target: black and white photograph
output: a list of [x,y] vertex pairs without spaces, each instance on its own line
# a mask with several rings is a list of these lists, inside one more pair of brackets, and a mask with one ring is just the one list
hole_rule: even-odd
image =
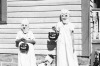
[[0,66],[100,66],[100,0],[0,0]]

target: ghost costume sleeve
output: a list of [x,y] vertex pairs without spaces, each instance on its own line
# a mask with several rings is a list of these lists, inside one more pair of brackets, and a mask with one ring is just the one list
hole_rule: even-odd
[[75,26],[71,23],[70,22],[69,27],[71,31],[72,41],[73,49],[73,53],[75,51],[74,44],[74,30]]
[[16,41],[16,47],[20,46],[19,45],[19,42],[21,42],[21,37],[20,39],[21,34],[20,36],[20,30],[17,34],[16,39],[15,43]]
[[27,39],[27,43],[30,43],[34,45],[36,43],[35,40],[34,33],[33,35],[32,31],[29,31],[29,38]]
[[58,22],[55,27],[56,27],[57,32],[61,31],[60,30],[60,28],[61,22]]
[[73,34],[74,30],[75,26],[74,26],[71,22],[69,26],[71,31]]

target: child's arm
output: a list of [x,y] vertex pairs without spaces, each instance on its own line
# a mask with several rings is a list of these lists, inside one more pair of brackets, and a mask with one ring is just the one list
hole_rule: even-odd
[[74,33],[75,25],[74,25],[71,23],[69,23],[70,30],[71,30],[72,41],[73,49],[73,53],[75,51],[74,44]]
[[30,43],[34,45],[36,42],[33,40],[29,39],[25,41],[28,43]]
[[18,39],[14,42],[16,42],[16,47],[20,46],[19,45],[19,42],[21,42],[21,39]]
[[61,23],[59,22],[54,26],[51,28],[57,33],[59,33],[60,29],[61,28],[59,28]]
[[31,32],[33,31],[29,31],[29,38],[27,39],[26,40],[27,43],[30,43],[34,45],[35,44],[36,44],[35,38],[33,33]]
[[20,42],[23,41],[23,42],[27,41],[23,38],[19,39],[16,39],[15,43],[16,41],[16,47],[18,47]]
[[59,32],[54,25],[52,28],[56,33],[60,33]]
[[17,32],[15,43],[16,43],[16,47],[18,47],[20,42],[21,42],[21,37],[20,36],[21,32],[19,32],[21,31]]
[[72,36],[72,40],[73,52],[75,51],[74,46],[74,32],[73,30],[71,34]]

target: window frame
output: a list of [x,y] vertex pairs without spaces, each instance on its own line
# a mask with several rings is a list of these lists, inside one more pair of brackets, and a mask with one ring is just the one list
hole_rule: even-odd
[[0,0],[1,1],[0,6],[1,6],[0,9],[1,9],[0,12],[1,16],[0,14],[0,24],[7,24],[7,0]]

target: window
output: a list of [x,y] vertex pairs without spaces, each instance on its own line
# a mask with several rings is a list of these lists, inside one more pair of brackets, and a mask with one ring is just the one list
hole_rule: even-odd
[[94,8],[100,8],[100,0],[94,0]]
[[7,0],[0,0],[0,24],[6,24],[7,18]]

